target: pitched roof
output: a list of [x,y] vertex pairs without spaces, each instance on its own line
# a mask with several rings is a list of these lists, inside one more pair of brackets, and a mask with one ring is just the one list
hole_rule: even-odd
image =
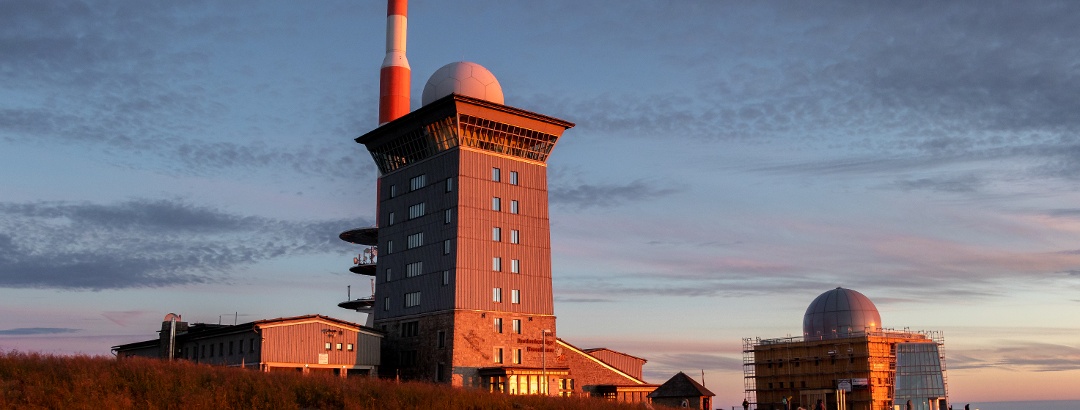
[[716,395],[681,371],[648,395],[649,398],[672,397],[689,397],[714,396]]

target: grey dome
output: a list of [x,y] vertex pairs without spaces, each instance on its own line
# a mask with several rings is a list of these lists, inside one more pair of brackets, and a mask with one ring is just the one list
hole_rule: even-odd
[[856,291],[839,287],[821,294],[811,303],[804,314],[803,325],[804,338],[810,340],[831,339],[844,337],[880,329],[881,325],[880,315],[876,307],[868,297]]

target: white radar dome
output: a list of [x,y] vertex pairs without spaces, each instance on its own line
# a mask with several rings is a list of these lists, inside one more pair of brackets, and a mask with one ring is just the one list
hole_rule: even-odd
[[470,62],[456,62],[445,65],[434,72],[426,83],[422,95],[422,105],[426,105],[434,101],[451,94],[458,94],[500,104],[504,104],[503,92],[499,83],[493,74],[481,65]]

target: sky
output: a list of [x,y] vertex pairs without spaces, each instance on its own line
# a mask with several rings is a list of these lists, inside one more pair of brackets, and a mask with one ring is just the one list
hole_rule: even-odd
[[[560,337],[581,348],[608,347],[647,359],[645,380],[659,384],[678,371],[704,378],[720,406],[742,402],[742,339],[801,335],[802,314],[816,296],[840,285],[873,299],[887,328],[943,331],[950,395],[954,402],[1080,398],[1080,178],[1080,2],[701,2],[457,1],[412,0],[409,5],[408,57],[412,67],[412,107],[417,108],[426,78],[445,63],[468,60],[483,65],[499,79],[508,105],[573,121],[548,160],[554,291]],[[165,313],[175,312],[189,322],[226,323],[317,313],[362,323],[363,315],[335,307],[338,302],[370,292],[368,278],[347,272],[357,248],[336,238],[345,229],[373,225],[377,170],[366,149],[352,140],[377,126],[378,71],[385,52],[385,1],[0,1],[0,350],[108,355],[110,346],[153,338]]]

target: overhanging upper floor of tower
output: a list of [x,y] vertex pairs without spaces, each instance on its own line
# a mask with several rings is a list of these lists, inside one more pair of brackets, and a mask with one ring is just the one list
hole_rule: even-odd
[[496,103],[455,94],[450,94],[357,138],[356,142],[365,144],[383,175],[424,160],[442,152],[459,147],[467,147],[544,164],[556,142],[565,130],[574,126],[571,122]]

